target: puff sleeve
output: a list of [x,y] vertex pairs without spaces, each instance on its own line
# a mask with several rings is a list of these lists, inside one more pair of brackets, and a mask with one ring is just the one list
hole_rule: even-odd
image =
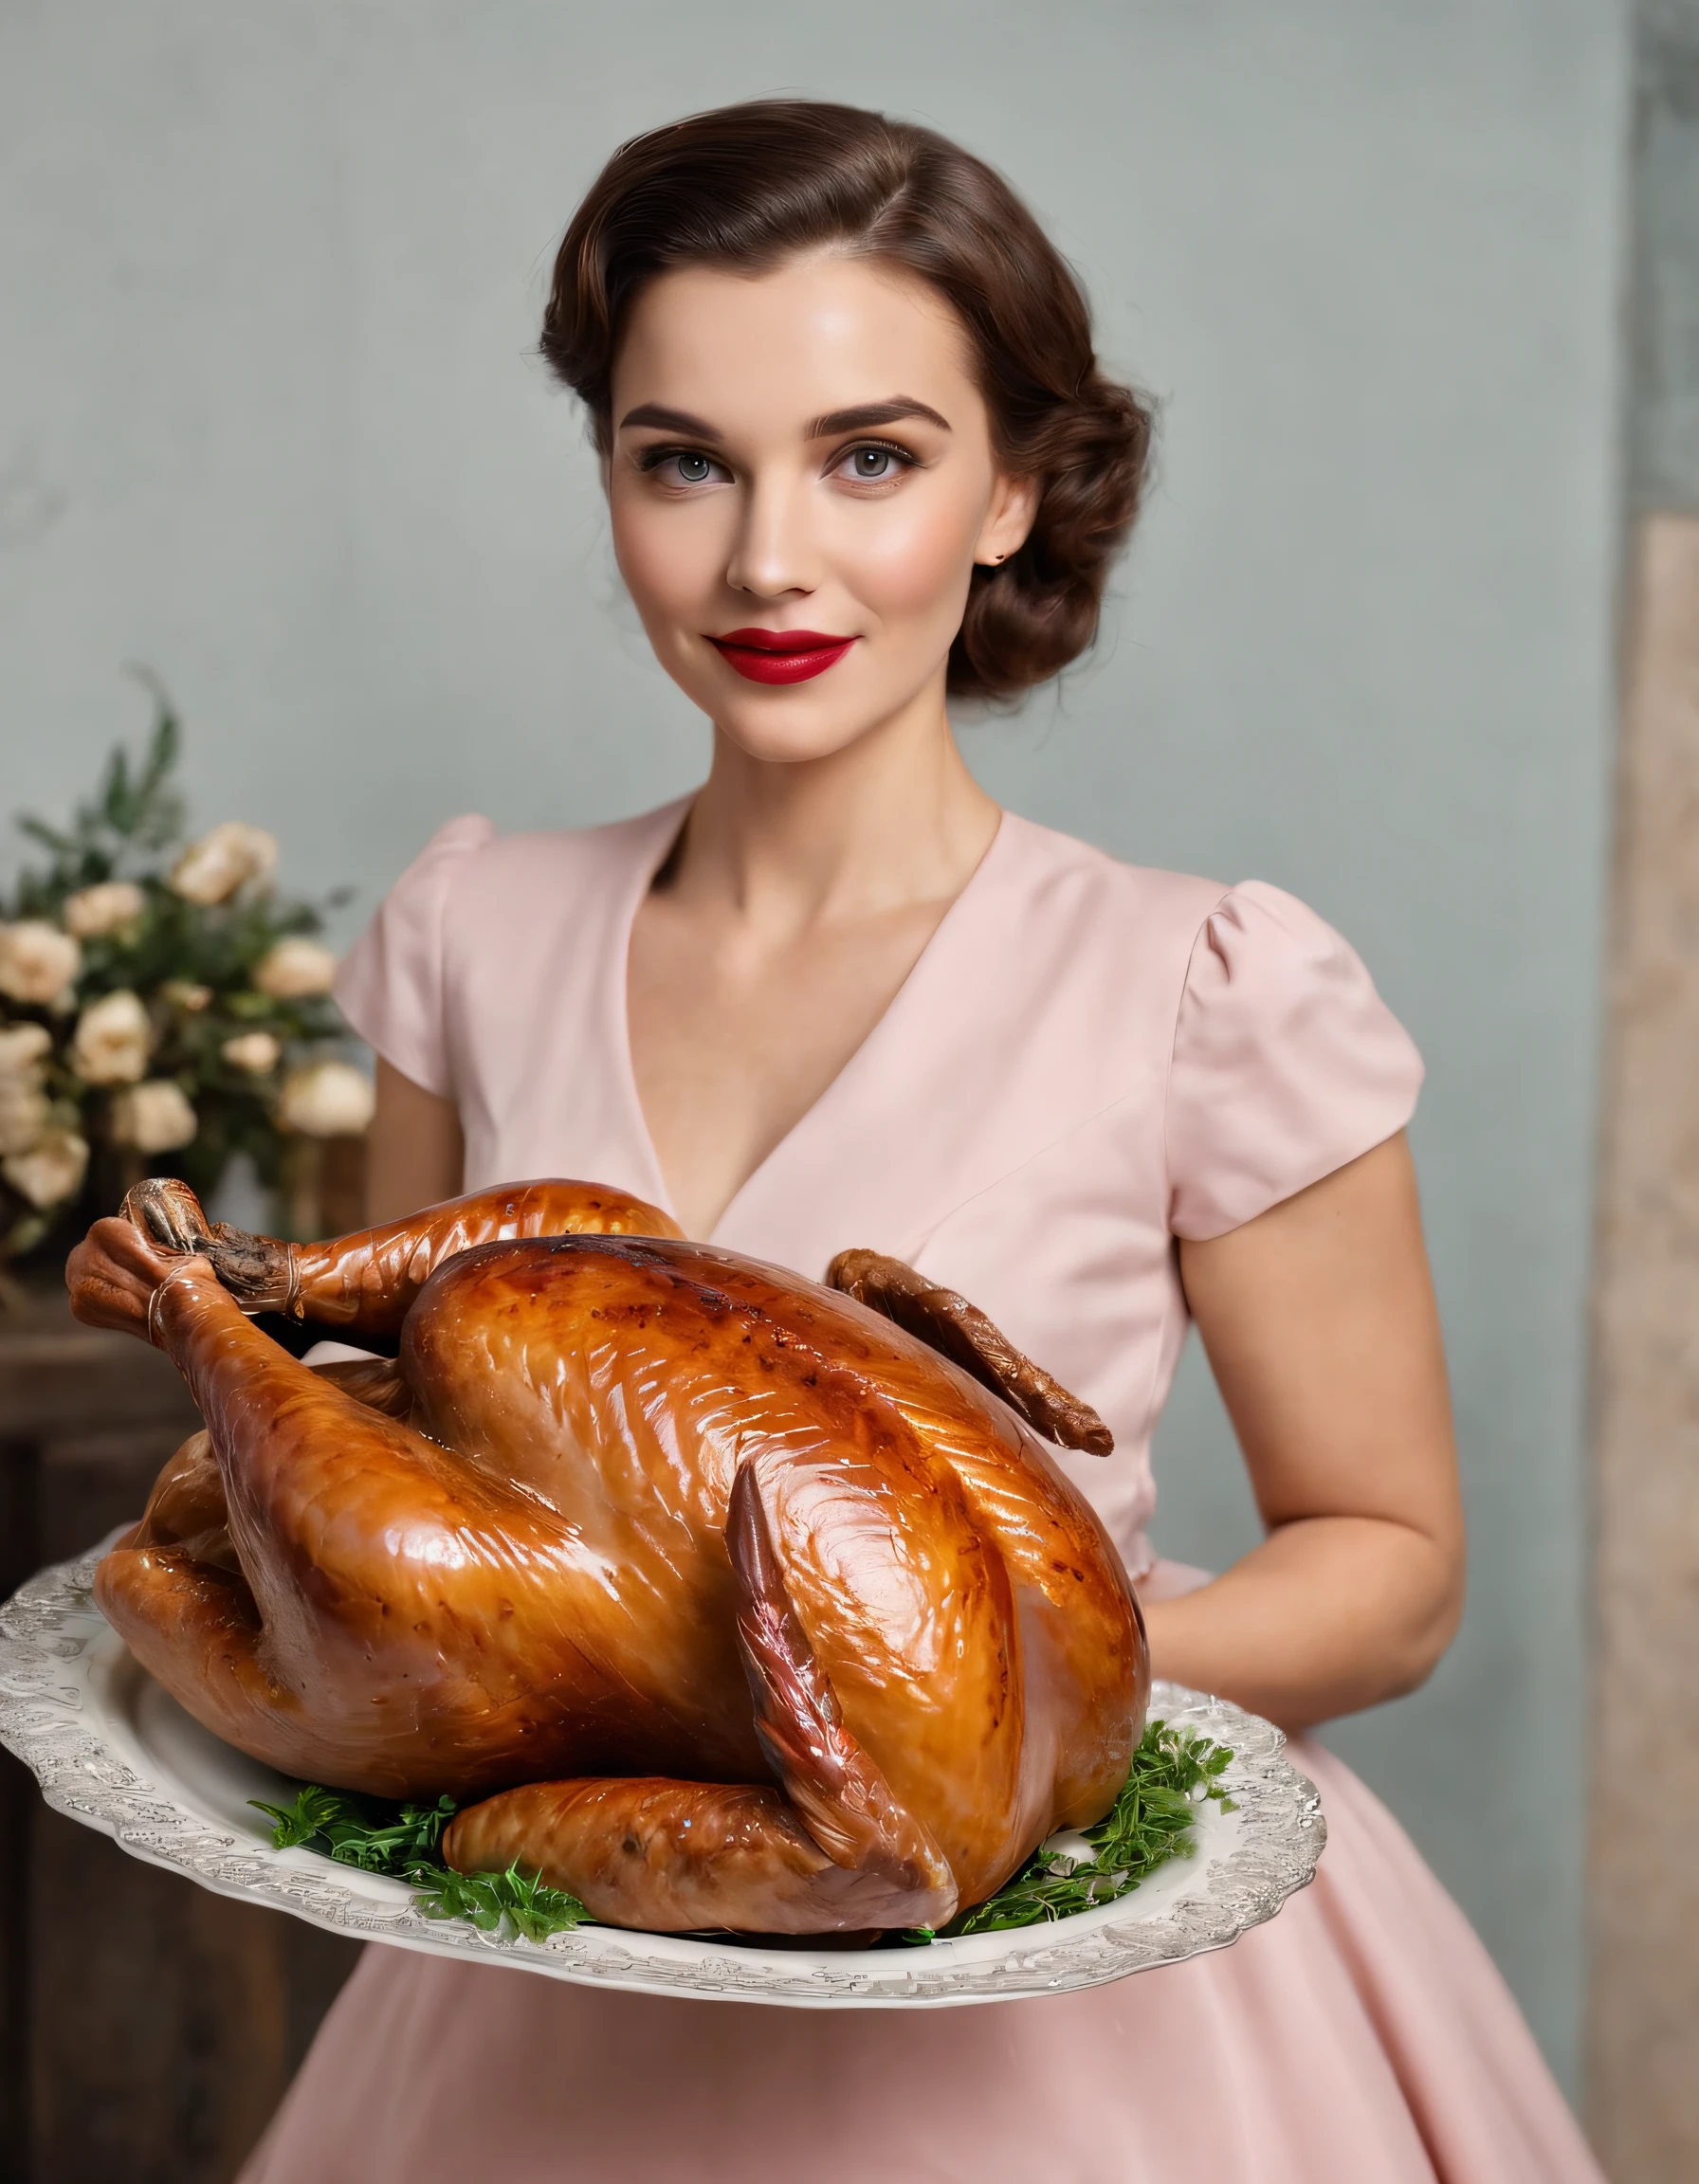
[[388,892],[368,928],[342,960],[334,988],[336,999],[352,1028],[382,1057],[424,1089],[452,1099],[454,1088],[445,1021],[444,956],[454,884],[468,856],[495,838],[493,822],[479,815],[463,815],[443,826]]
[[1410,1120],[1423,1071],[1416,1046],[1378,994],[1362,962],[1339,934],[1301,902],[1272,885],[1251,881],[1230,891],[1205,920],[1195,942],[1178,1017],[1166,1107],[1171,1231],[1185,1240],[1208,1240],[1248,1221],[1390,1138]]

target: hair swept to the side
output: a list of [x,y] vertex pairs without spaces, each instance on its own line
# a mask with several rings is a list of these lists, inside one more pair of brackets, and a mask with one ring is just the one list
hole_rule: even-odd
[[1105,576],[1137,515],[1151,451],[1152,412],[1135,392],[1098,371],[1087,302],[1076,277],[1017,195],[994,169],[934,131],[850,106],[801,100],[763,100],[698,114],[634,138],[614,153],[574,216],[557,255],[540,345],[553,369],[586,403],[599,447],[610,444],[612,371],[630,304],[647,282],[672,268],[699,264],[758,273],[801,251],[829,246],[888,263],[925,282],[951,305],[968,335],[999,459],[1011,472],[1041,482],[1037,512],[1028,541],[1000,567],[976,569],[962,625],[950,652],[948,688],[959,697],[1011,698],[1053,674],[1087,650],[1096,634]]

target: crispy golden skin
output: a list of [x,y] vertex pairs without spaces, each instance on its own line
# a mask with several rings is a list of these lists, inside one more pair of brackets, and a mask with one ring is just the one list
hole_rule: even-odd
[[[382,1229],[306,1247],[210,1230],[181,1185],[142,1186],[121,1220],[98,1224],[68,1269],[75,1310],[93,1322],[150,1330],[185,1374],[207,1424],[165,1469],[143,1520],[100,1565],[97,1597],[141,1662],[203,1724],[284,1773],[357,1790],[472,1799],[446,1838],[449,1861],[470,1870],[520,1862],[581,1897],[598,1919],[648,1929],[844,1932],[943,1920],[991,1892],[1050,1830],[1100,1818],[1124,1779],[1148,1696],[1147,1657],[1136,1603],[1113,1544],[1025,1420],[985,1382],[1087,1447],[1106,1442],[1100,1424],[959,1300],[867,1253],[843,1268],[868,1302],[679,1237],[667,1216],[610,1190],[557,1182],[474,1195]],[[242,1303],[293,1311],[355,1337],[400,1333],[399,1360],[308,1370],[251,1323]]]

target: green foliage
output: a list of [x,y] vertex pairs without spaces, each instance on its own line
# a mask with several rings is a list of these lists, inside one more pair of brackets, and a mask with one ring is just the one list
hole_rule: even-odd
[[93,799],[81,804],[69,828],[62,830],[29,814],[15,822],[27,837],[50,853],[53,862],[45,873],[26,873],[20,882],[12,917],[56,917],[69,894],[107,880],[137,878],[147,860],[182,841],[187,811],[174,777],[181,748],[181,725],[163,687],[144,670],[137,673],[155,700],[155,721],[146,753],[135,774],[121,745],[111,752],[100,789]]
[[440,1853],[441,1837],[457,1806],[445,1795],[429,1806],[393,1803],[316,1786],[306,1786],[288,1808],[253,1801],[273,1822],[272,1840],[276,1847],[302,1847],[342,1863],[408,1882],[414,1889],[416,1906],[430,1919],[465,1919],[486,1933],[510,1931],[536,1942],[582,1923],[588,1915],[577,1900],[513,1865],[503,1872],[464,1875],[445,1866]]
[[[1079,1865],[1040,1848],[1000,1890],[943,1929],[945,1935],[966,1935],[1053,1921],[1122,1896],[1169,1858],[1193,1855],[1198,1805],[1205,1798],[1236,1810],[1218,1780],[1233,1757],[1231,1751],[1188,1731],[1150,1722],[1135,1754],[1127,1782],[1105,1819],[1083,1832],[1096,1853],[1094,1863]],[[308,1785],[287,1808],[254,1802],[272,1821],[276,1847],[303,1847],[342,1863],[406,1881],[414,1887],[417,1907],[431,1919],[465,1919],[485,1932],[512,1931],[537,1941],[587,1921],[588,1913],[577,1900],[512,1866],[504,1872],[463,1875],[446,1866],[440,1853],[440,1838],[457,1808],[446,1795],[431,1806],[397,1804]],[[931,1929],[914,1929],[896,1938],[913,1946],[938,1938]]]
[[[185,844],[186,807],[178,777],[182,748],[180,722],[163,688],[143,672],[156,708],[152,729],[140,756],[115,748],[97,790],[63,827],[26,813],[15,823],[44,855],[20,873],[9,894],[0,890],[0,925],[37,919],[64,928],[70,900],[91,886],[118,881],[139,890],[141,910],[118,927],[80,938],[81,969],[67,992],[48,1006],[0,994],[0,1033],[31,1023],[46,1028],[54,1044],[30,1078],[51,1103],[44,1130],[73,1133],[90,1148],[85,1181],[72,1196],[43,1208],[0,1167],[0,1266],[112,1210],[129,1185],[147,1173],[177,1174],[207,1199],[237,1153],[249,1156],[265,1187],[279,1185],[284,1152],[275,1109],[286,1069],[347,1033],[330,995],[272,996],[254,984],[262,961],[281,938],[320,935],[325,910],[346,899],[338,894],[320,905],[278,895],[265,880],[251,880],[214,903],[192,901],[173,888],[172,874]],[[149,1156],[121,1145],[116,1119],[126,1086],[85,1083],[77,1071],[72,1039],[81,1014],[92,1003],[120,991],[139,997],[151,1030],[146,1079],[174,1084],[194,1109],[195,1134],[190,1144]],[[225,1050],[231,1039],[257,1031],[277,1041],[276,1064],[255,1071],[230,1060]]]
[[446,1795],[429,1807],[407,1803],[393,1807],[385,1801],[309,1785],[300,1792],[291,1807],[282,1808],[253,1801],[274,1823],[273,1839],[276,1847],[303,1847],[361,1869],[406,1879],[420,1862],[436,1862],[442,1834],[457,1808]]
[[[1198,1803],[1205,1799],[1216,1801],[1226,1812],[1236,1809],[1218,1781],[1233,1753],[1190,1731],[1176,1731],[1160,1720],[1148,1723],[1136,1753],[1127,1782],[1105,1819],[1082,1832],[1096,1854],[1094,1862],[1077,1865],[1042,1847],[990,1898],[962,1915],[943,1932],[963,1935],[1007,1929],[1062,1919],[1124,1895],[1167,1859],[1194,1854]],[[932,1935],[919,1929],[910,1938],[926,1941]]]
[[432,1869],[429,1882],[422,1867],[411,1876],[419,1889],[414,1901],[425,1915],[436,1919],[464,1919],[484,1931],[502,1931],[504,1921],[527,1940],[542,1941],[554,1933],[572,1930],[589,1918],[584,1906],[574,1897],[525,1874],[516,1863],[502,1872],[463,1875],[446,1867]]

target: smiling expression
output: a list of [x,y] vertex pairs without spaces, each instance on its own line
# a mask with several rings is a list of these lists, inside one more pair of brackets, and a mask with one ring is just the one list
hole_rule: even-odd
[[1014,553],[1031,523],[1032,489],[1000,473],[964,335],[947,305],[923,283],[868,260],[829,255],[793,260],[758,277],[692,266],[656,279],[634,304],[615,365],[608,490],[617,562],[661,664],[722,732],[758,757],[784,760],[825,755],[917,706],[941,711],[946,656],[962,618],[973,567]]

